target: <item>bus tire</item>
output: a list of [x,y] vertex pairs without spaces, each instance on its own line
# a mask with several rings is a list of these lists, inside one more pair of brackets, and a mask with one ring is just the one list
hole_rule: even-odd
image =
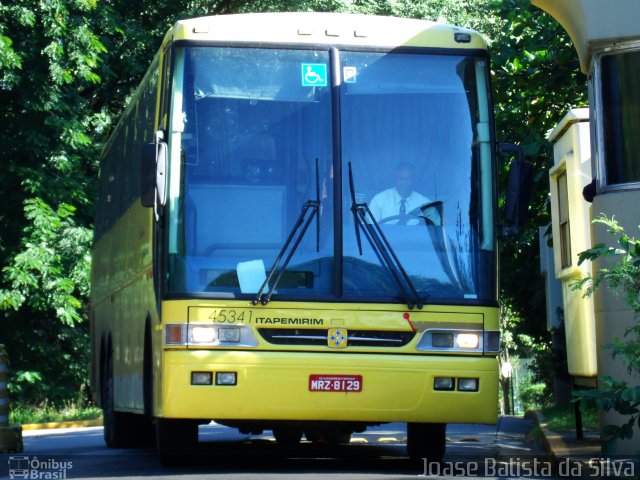
[[350,431],[338,428],[330,428],[323,431],[323,436],[327,444],[338,445],[349,444],[351,440],[352,432]]
[[195,450],[198,442],[198,422],[189,420],[170,419],[156,418],[156,450],[160,458],[161,462],[164,466],[174,466],[183,464],[188,456],[195,454]]
[[129,418],[129,422],[132,435],[131,446],[135,447],[148,448],[153,449],[155,445],[155,432],[153,422],[151,418],[145,415],[139,414],[126,414]]
[[297,444],[302,440],[303,431],[294,427],[278,427],[273,429],[273,434],[275,439],[278,444],[291,445]]
[[152,349],[151,318],[148,314],[145,324],[143,351],[143,372],[142,376],[143,384],[143,399],[144,413],[149,419],[153,418],[153,358]]
[[333,445],[346,444],[350,443],[352,431],[343,429],[336,427],[325,427],[323,428],[312,428],[305,431],[305,436],[308,441]]
[[446,447],[446,424],[442,423],[407,423],[407,452],[412,460],[420,460],[425,459],[430,463],[436,463],[441,462],[444,456]]
[[151,325],[150,315],[148,316],[145,326],[144,343],[142,384],[143,390],[143,403],[144,415],[135,415],[134,419],[136,426],[135,430],[136,442],[136,446],[151,448],[155,447],[155,431],[153,421],[153,405],[152,352]]
[[121,412],[117,412],[114,407],[115,403],[113,371],[113,363],[111,357],[107,357],[106,363],[102,380],[102,401],[104,432],[104,439],[108,448],[126,448],[134,446],[134,444],[129,425],[127,414]]
[[321,430],[317,428],[312,428],[310,429],[306,429],[304,432],[305,437],[307,441],[314,442],[320,442],[324,441],[324,438]]

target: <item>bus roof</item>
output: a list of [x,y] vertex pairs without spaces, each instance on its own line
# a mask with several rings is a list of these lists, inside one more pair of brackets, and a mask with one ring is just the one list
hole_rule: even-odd
[[358,46],[387,48],[406,47],[425,47],[449,49],[486,49],[487,45],[481,35],[473,30],[424,20],[356,14],[304,12],[305,13],[265,13],[239,14],[203,17],[178,21],[168,33],[163,42],[185,40],[209,42],[231,42]]

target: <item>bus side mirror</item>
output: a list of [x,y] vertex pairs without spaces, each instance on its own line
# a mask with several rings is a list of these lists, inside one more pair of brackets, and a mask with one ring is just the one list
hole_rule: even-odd
[[516,158],[512,161],[507,180],[507,187],[504,208],[504,216],[506,224],[503,230],[504,235],[515,234],[527,219],[533,180],[533,170],[532,165],[524,161],[524,155],[521,147],[513,144],[500,144],[500,154],[511,153],[515,154]]
[[157,205],[164,205],[166,202],[166,179],[168,151],[167,144],[163,142],[144,144],[143,151],[143,156],[141,164],[140,186],[141,202],[143,206],[149,208],[154,207],[157,197]]

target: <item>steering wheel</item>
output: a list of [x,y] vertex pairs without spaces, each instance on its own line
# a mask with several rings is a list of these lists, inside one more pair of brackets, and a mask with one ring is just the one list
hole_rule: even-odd
[[[431,226],[436,224],[429,218],[419,215],[420,209],[418,208],[412,210],[404,215],[395,215],[383,218],[378,221],[378,225],[389,223],[397,220],[396,225],[409,225],[413,226],[423,224],[420,220],[424,220],[427,225]],[[409,224],[408,222],[414,220],[418,220],[418,222]]]
[[377,223],[379,224],[383,224],[391,222],[397,220],[397,225],[406,225],[408,221],[414,219],[415,217],[406,214],[404,215],[395,215],[387,217],[380,219]]
[[378,224],[383,224],[391,222],[397,220],[397,225],[407,225],[409,221],[414,220],[418,220],[418,224],[420,224],[419,220],[421,219],[419,207],[411,210],[407,212],[403,215],[394,215],[387,217],[378,220]]

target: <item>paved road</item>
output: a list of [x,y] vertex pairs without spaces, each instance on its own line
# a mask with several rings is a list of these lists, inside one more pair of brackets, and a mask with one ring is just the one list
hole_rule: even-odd
[[[277,445],[268,431],[259,436],[241,435],[235,430],[215,425],[199,427],[203,455],[193,459],[189,465],[176,468],[163,468],[152,450],[110,450],[104,446],[101,427],[72,430],[25,432],[25,450],[21,455],[5,456],[0,461],[0,475],[6,478],[9,474],[9,466],[13,467],[15,478],[21,478],[21,469],[30,464],[29,478],[114,478],[153,477],[189,479],[220,478],[233,478],[237,480],[315,478],[395,479],[414,478],[424,473],[424,466],[409,460],[405,453],[406,432],[404,424],[387,424],[353,436],[351,444],[342,446],[317,445],[305,442],[293,447],[284,447]],[[527,421],[519,418],[503,417],[497,426],[465,425],[450,425],[447,430],[447,453],[443,463],[427,472],[434,475],[457,476],[517,477],[524,473],[520,467],[523,462],[531,462],[540,452],[525,439],[530,426]],[[505,460],[510,457],[516,460],[508,466]]]

